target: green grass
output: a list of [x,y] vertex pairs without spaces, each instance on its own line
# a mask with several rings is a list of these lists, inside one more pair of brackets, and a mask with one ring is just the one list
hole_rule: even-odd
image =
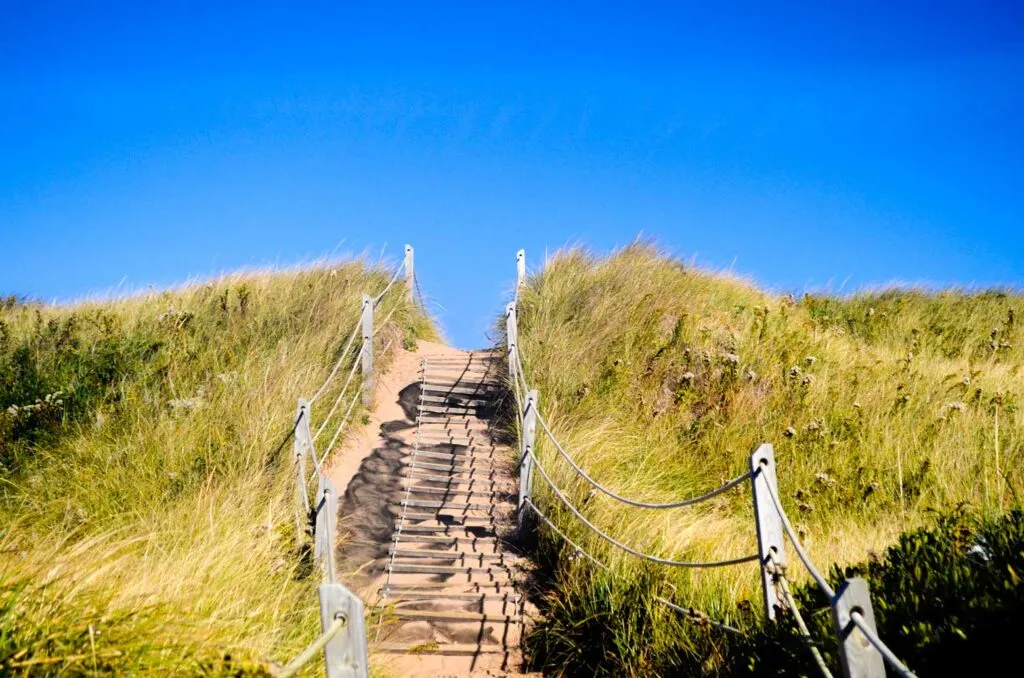
[[[1017,318],[1024,296],[1002,292],[894,290],[845,298],[810,296],[800,299],[766,292],[740,278],[690,268],[646,245],[636,245],[602,259],[576,249],[556,254],[520,293],[520,344],[528,377],[540,393],[540,407],[563,444],[596,479],[630,498],[665,502],[702,493],[747,470],[749,454],[763,441],[775,444],[781,499],[814,560],[824,568],[877,557],[904,532],[926,524],[931,513],[966,503],[989,517],[1017,504],[1022,485],[1022,416],[1024,328]],[[756,565],[695,571],[643,566],[594,538],[546,493],[537,479],[539,500],[573,538],[611,565],[615,575],[602,574],[562,549],[556,538],[543,537],[541,558],[553,577],[542,605],[548,616],[530,641],[539,661],[555,674],[648,675],[711,671],[727,662],[719,638],[648,602],[655,593],[708,611],[713,617],[753,628],[761,607]],[[699,506],[668,511],[628,508],[594,492],[567,467],[548,443],[539,443],[539,458],[589,517],[614,536],[645,551],[683,560],[721,559],[756,552],[749,487],[744,486]],[[638,600],[643,603],[637,621],[629,621]],[[629,638],[642,636],[645,649],[637,649]],[[591,619],[583,634],[577,620]]]
[[[97,672],[201,675],[259,675],[300,651],[319,631],[315,576],[304,548],[296,542],[289,434],[298,396],[309,397],[327,376],[358,316],[362,293],[382,290],[388,274],[359,261],[347,263],[326,262],[302,269],[242,273],[166,291],[59,307],[6,299],[0,309],[0,659],[4,672],[81,674]],[[426,317],[399,293],[389,294],[378,310],[380,320],[393,314],[377,336],[377,350],[435,336]],[[320,401],[329,404],[341,386],[339,378]],[[335,427],[329,426],[319,444],[325,446]],[[323,417],[329,406],[318,403],[314,414]]]

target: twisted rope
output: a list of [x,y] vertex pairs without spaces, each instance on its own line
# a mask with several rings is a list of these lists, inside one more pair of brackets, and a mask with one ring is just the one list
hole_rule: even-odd
[[[593,564],[606,572],[614,574],[611,568],[588,552],[568,537],[528,498],[524,498],[524,504],[530,507],[539,518],[577,553],[590,560]],[[726,624],[712,620],[707,614],[693,608],[685,608],[661,597],[655,597],[656,601],[661,603],[691,620],[699,624],[707,624],[713,627],[742,636],[742,632],[735,628]]]
[[752,477],[752,472],[747,472],[727,482],[714,490],[699,496],[674,502],[662,503],[652,503],[635,500],[616,494],[596,481],[570,457],[552,433],[547,423],[538,410],[537,419],[549,439],[564,459],[569,463],[579,476],[586,480],[593,487],[608,496],[622,503],[637,507],[651,509],[671,509],[694,505],[711,499],[727,491],[748,480]]
[[534,466],[553,492],[570,511],[594,533],[612,545],[638,558],[667,566],[689,568],[707,568],[728,566],[757,561],[761,558],[757,554],[731,559],[716,561],[678,561],[659,557],[644,553],[626,545],[603,532],[587,519],[568,499],[558,488],[544,469],[535,455],[531,455],[534,461]]

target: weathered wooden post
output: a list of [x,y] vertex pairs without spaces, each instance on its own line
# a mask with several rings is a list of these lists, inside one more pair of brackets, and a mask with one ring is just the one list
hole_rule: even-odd
[[333,540],[335,534],[338,508],[338,493],[336,487],[331,481],[321,474],[319,478],[318,500],[317,504],[314,537],[314,561],[323,560],[324,566],[326,583],[336,583],[336,571],[334,559]]
[[751,481],[760,560],[762,585],[766,616],[769,621],[774,621],[777,611],[783,607],[775,583],[775,575],[770,570],[785,567],[784,534],[781,517],[771,496],[778,497],[777,483],[773,448],[772,444],[763,444],[750,456]]
[[293,461],[296,472],[296,518],[297,544],[301,547],[304,542],[310,512],[310,508],[307,484],[306,458],[307,450],[311,449],[311,443],[309,433],[309,425],[310,409],[308,401],[299,397],[293,439]]
[[368,408],[372,407],[374,392],[373,360],[374,308],[373,299],[364,293],[362,303],[362,347],[361,352],[362,366],[362,399],[364,406]]
[[410,302],[414,302],[415,296],[414,260],[414,252],[411,245],[406,244],[405,248],[404,269],[407,297]]
[[517,251],[516,258],[517,275],[516,286],[516,291],[525,283],[526,275],[525,249],[521,249]]
[[862,620],[873,632],[876,628],[867,581],[861,578],[852,578],[844,581],[838,590],[832,602],[833,617],[838,637],[839,651],[843,672],[845,678],[886,678],[885,663],[881,654],[851,619],[852,613],[859,613]]
[[522,442],[520,466],[518,509],[518,525],[521,530],[523,526],[524,516],[524,505],[527,500],[532,500],[532,485],[535,445],[537,414],[538,390],[531,390],[527,396],[524,412],[523,430],[521,434]]
[[368,653],[364,614],[364,606],[361,600],[341,584],[334,583],[320,585],[318,590],[319,596],[322,632],[326,632],[339,618],[345,625],[324,647],[327,678],[369,678]]
[[509,369],[509,376],[513,391],[515,391],[516,387],[515,363],[518,359],[517,334],[517,319],[516,306],[515,302],[509,302],[506,307],[506,335]]

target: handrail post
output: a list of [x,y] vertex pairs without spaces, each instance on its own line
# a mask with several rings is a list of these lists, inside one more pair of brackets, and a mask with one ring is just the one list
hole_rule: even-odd
[[407,297],[410,302],[414,301],[415,297],[414,259],[414,251],[411,245],[405,244],[404,270],[407,293]]
[[321,474],[319,478],[319,486],[314,534],[314,560],[319,561],[323,559],[326,583],[336,583],[336,571],[333,545],[336,529],[338,505],[337,506],[338,493],[336,487],[331,481]]
[[364,606],[361,600],[340,584],[332,583],[320,585],[318,589],[322,632],[326,632],[333,624],[336,619],[344,619],[344,627],[324,646],[324,652],[327,678],[369,678],[368,653],[364,614]]
[[306,468],[306,451],[312,448],[309,438],[309,427],[310,407],[308,401],[299,397],[293,438],[293,461],[296,473],[296,519],[297,545],[301,547],[304,541],[310,513],[308,490],[306,482],[307,473]]
[[874,632],[876,628],[867,581],[861,578],[851,578],[844,581],[837,591],[832,604],[833,618],[838,638],[839,651],[844,678],[886,678],[885,663],[881,654],[851,619],[851,613],[859,612],[865,623]]
[[528,394],[525,406],[522,436],[522,445],[520,467],[518,509],[518,520],[519,528],[522,529],[524,517],[524,505],[527,500],[532,500],[532,485],[537,415],[538,390],[531,390]]
[[374,393],[373,364],[374,303],[370,296],[363,294],[362,303],[362,348],[361,353],[362,367],[362,402],[368,408],[372,407]]
[[766,618],[770,621],[774,621],[778,610],[783,607],[776,585],[777,569],[785,567],[784,535],[781,517],[775,507],[771,495],[778,497],[777,483],[773,448],[772,444],[762,444],[750,457],[751,482],[753,494],[754,510],[757,531],[758,551],[761,564],[761,576]]
[[517,314],[515,302],[509,302],[506,307],[506,335],[509,369],[509,376],[514,391],[515,389],[515,362],[518,358],[517,337]]
[[525,249],[518,249],[516,256],[516,263],[517,271],[516,288],[517,292],[520,287],[525,283],[526,275]]

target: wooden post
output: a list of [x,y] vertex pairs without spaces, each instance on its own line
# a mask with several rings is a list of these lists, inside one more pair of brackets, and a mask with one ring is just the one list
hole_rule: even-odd
[[326,583],[336,583],[336,571],[334,559],[333,541],[336,529],[338,505],[338,493],[334,484],[324,476],[320,474],[314,538],[314,560],[323,560]]
[[861,578],[852,578],[844,581],[838,590],[832,603],[833,617],[839,641],[839,651],[843,672],[845,678],[886,678],[885,663],[883,657],[851,619],[851,612],[859,612],[865,623],[874,632],[876,628],[867,582]]
[[512,385],[513,391],[515,391],[515,361],[518,360],[517,335],[517,321],[516,306],[515,302],[509,302],[506,307],[506,335],[508,356],[510,381]]
[[310,509],[308,490],[306,483],[306,454],[309,447],[309,438],[306,434],[309,430],[310,408],[307,399],[299,398],[293,440],[293,461],[296,473],[296,518],[297,544],[300,548],[305,541],[306,529],[308,524]]
[[363,295],[362,308],[362,348],[361,352],[362,366],[362,402],[368,408],[372,407],[374,392],[373,357],[374,309],[373,299],[368,295]]
[[516,286],[516,291],[525,283],[526,273],[525,250],[521,249],[517,251],[516,258],[517,275]]
[[415,295],[414,260],[414,252],[412,246],[405,244],[405,250],[404,269],[407,292],[407,297],[410,302],[414,302]]
[[322,632],[326,631],[337,618],[345,619],[345,627],[328,642],[324,649],[327,678],[369,678],[368,653],[364,614],[364,606],[361,600],[339,583],[320,585],[318,590],[319,596]]
[[523,429],[521,434],[522,440],[520,467],[518,507],[518,525],[521,531],[523,526],[524,514],[524,505],[526,500],[532,500],[532,485],[535,445],[538,394],[538,390],[532,390],[528,393],[524,413]]
[[784,536],[782,520],[769,492],[779,497],[777,486],[773,445],[763,443],[750,458],[750,468],[753,475],[751,481],[760,560],[762,585],[766,616],[769,621],[774,621],[778,610],[783,607],[777,591],[773,575],[768,571],[769,563],[779,567],[785,567]]

